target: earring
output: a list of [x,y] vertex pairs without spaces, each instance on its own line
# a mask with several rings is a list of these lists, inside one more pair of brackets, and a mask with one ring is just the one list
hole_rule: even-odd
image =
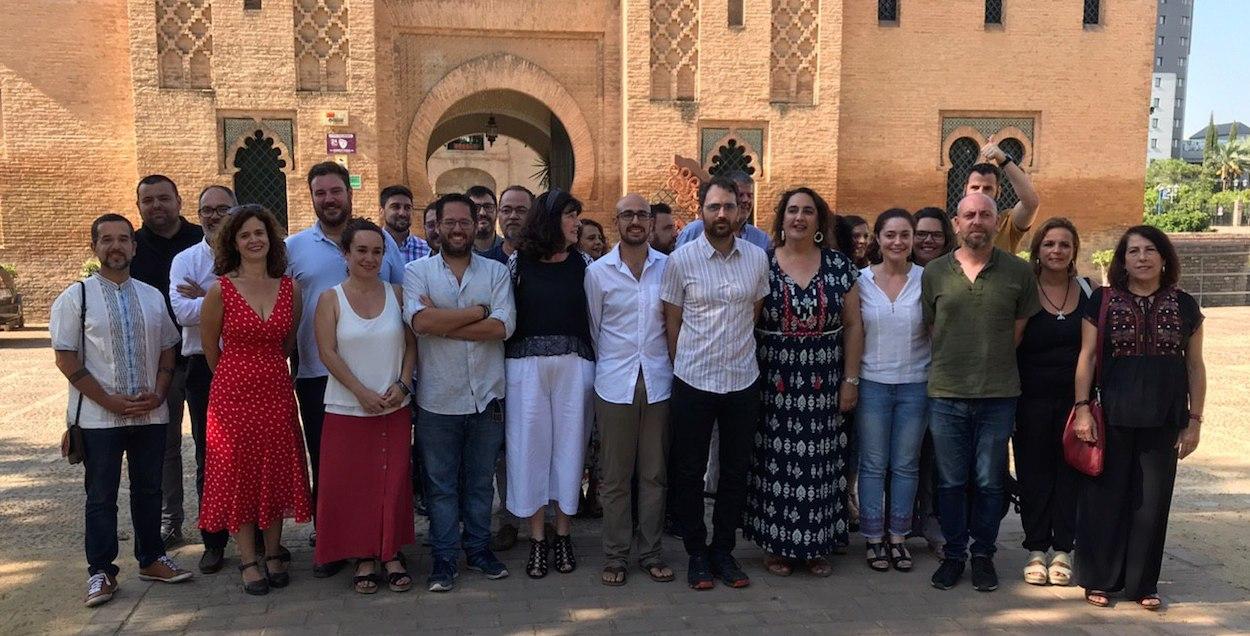
[[813,235],[813,239],[816,244],[820,244],[824,242],[824,236],[822,232],[818,231]]
[[783,244],[786,242],[786,238],[785,234],[784,229],[782,229],[780,239]]

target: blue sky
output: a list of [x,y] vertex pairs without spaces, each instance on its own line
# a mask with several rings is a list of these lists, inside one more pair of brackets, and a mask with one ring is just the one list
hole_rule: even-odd
[[1195,4],[1186,97],[1188,104],[1185,115],[1184,134],[1187,138],[1207,125],[1210,115],[1214,111],[1216,122],[1222,123],[1234,120],[1250,124],[1250,0],[1194,0]]

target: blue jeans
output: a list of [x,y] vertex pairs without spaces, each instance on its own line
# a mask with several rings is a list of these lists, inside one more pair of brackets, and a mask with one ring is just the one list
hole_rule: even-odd
[[504,438],[503,402],[494,399],[483,412],[465,415],[440,415],[419,408],[417,428],[426,477],[425,501],[430,521],[429,533],[432,555],[436,558],[455,559],[460,545],[460,530],[463,523],[463,549],[470,555],[489,548],[491,512],[494,493],[495,466]]
[[130,489],[129,498],[134,534],[134,554],[141,568],[149,566],[165,553],[160,534],[162,503],[161,487],[167,424],[154,424],[98,429],[83,429],[86,502],[85,509],[85,547],[89,575],[104,572],[115,578],[119,569],[113,562],[118,555],[117,524],[117,501],[120,484],[123,454],[126,456]]
[[[946,398],[930,398],[931,417],[930,428],[934,443],[939,485],[937,499],[940,525],[946,540],[943,554],[946,558],[963,560],[968,556],[970,535],[972,540],[971,552],[973,556],[993,556],[1004,505],[1004,479],[1007,473],[1007,445],[1012,433],[1015,416],[1016,398],[953,399]],[[970,477],[974,478],[975,492],[969,513],[967,486]]]
[[859,476],[860,530],[866,539],[875,541],[884,538],[886,527],[884,504],[886,474],[890,474],[889,532],[893,537],[904,538],[911,529],[913,508],[919,477],[919,457],[927,421],[928,398],[926,392],[927,383],[884,384],[862,379],[859,391],[859,400],[856,415],[859,456]]

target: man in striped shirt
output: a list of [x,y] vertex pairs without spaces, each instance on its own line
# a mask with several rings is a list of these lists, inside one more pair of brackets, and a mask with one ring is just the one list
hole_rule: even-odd
[[379,197],[380,215],[384,229],[390,234],[397,244],[404,264],[429,255],[432,250],[425,240],[410,233],[413,204],[413,196],[410,189],[401,185],[391,185],[382,190]]
[[[734,222],[739,216],[737,186],[732,180],[717,176],[700,188],[700,211],[705,230],[697,239],[678,248],[668,259],[661,288],[669,353],[674,363],[671,414],[670,482],[676,519],[689,557],[688,583],[694,590],[712,589],[715,576],[731,587],[745,587],[751,582],[732,557],[736,531],[745,502],[747,474],[759,409],[757,385],[759,370],[755,355],[754,324],[768,290],[768,266],[765,251],[734,235]],[[720,425],[719,487],[713,515],[713,531],[710,546],[703,518],[703,477],[714,422]]]

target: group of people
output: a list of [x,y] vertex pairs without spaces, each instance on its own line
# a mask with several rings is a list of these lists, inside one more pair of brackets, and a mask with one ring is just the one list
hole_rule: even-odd
[[[1076,549],[1087,602],[1106,606],[1117,592],[1153,610],[1176,463],[1197,447],[1205,395],[1201,311],[1178,286],[1179,260],[1165,233],[1134,226],[1120,238],[1103,288],[1077,275],[1078,230],[1067,218],[1050,218],[1033,231],[1027,262],[1013,253],[1035,220],[1038,198],[1021,167],[992,143],[986,146],[953,216],[938,208],[884,210],[873,222],[838,215],[809,187],[786,190],[776,203],[768,233],[754,225],[754,183],[743,173],[712,177],[699,188],[699,216],[679,231],[671,208],[630,193],[610,215],[616,246],[571,193],[556,189],[536,195],[521,186],[446,194],[424,209],[424,239],[412,234],[413,194],[401,185],[381,190],[377,224],[353,213],[349,173],[333,161],[312,166],[307,178],[317,222],[285,239],[273,214],[216,185],[199,193],[199,226],[181,218],[177,185],[159,174],[143,178],[136,193],[142,228],[115,214],[102,215],[90,227],[100,271],[67,289],[52,306],[51,333],[58,367],[70,381],[70,424],[81,427],[86,451],[88,606],[107,602],[118,588],[116,503],[122,455],[127,455],[140,578],[173,582],[192,577],[164,552],[180,536],[181,510],[162,519],[162,505],[181,504],[180,419],[185,398],[195,442],[203,573],[221,570],[228,536],[237,543],[242,590],[253,595],[290,584],[290,553],[282,545],[283,520],[314,521],[314,577],[332,576],[352,560],[355,592],[406,591],[414,584],[401,548],[414,541],[414,484],[429,515],[430,591],[453,590],[461,562],[492,580],[510,575],[499,556],[528,531],[525,573],[534,579],[577,568],[570,518],[580,510],[587,464],[594,463],[593,495],[603,512],[603,585],[625,585],[633,562],[654,582],[675,579],[660,542],[667,522],[684,543],[690,588],[747,587],[751,579],[733,555],[738,532],[763,549],[769,574],[829,576],[857,526],[872,571],[912,570],[906,539],[931,516],[940,524],[940,564],[930,581],[941,590],[956,586],[970,561],[973,587],[986,592],[999,586],[994,561],[1012,441],[1028,558],[1022,573],[1027,583],[1069,585]],[[1105,412],[1105,468],[1099,477],[1084,477],[1065,464],[1060,436],[1071,411],[1081,440],[1096,439],[1091,403]],[[1002,178],[1010,180],[1020,202],[1001,213],[996,202]],[[703,501],[714,498],[710,536]]]

